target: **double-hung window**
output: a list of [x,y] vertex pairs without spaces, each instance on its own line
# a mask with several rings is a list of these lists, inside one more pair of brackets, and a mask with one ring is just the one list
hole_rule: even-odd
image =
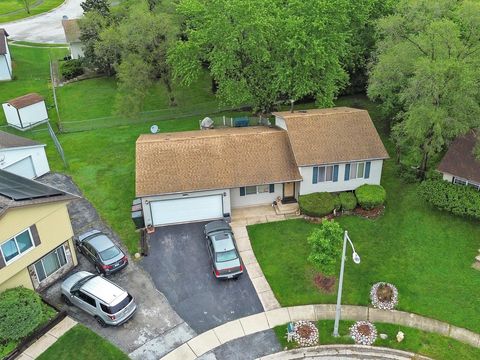
[[64,246],[62,245],[42,258],[34,264],[37,275],[38,280],[42,281],[54,273],[67,263]]
[[468,186],[480,191],[480,184],[464,179],[456,177],[453,178],[453,183],[457,185],[466,186]]
[[273,193],[274,191],[274,184],[268,184],[264,185],[248,186],[240,188],[240,196],[251,195],[267,193]]
[[313,175],[312,182],[313,184],[327,182],[334,182],[338,181],[338,170],[339,166],[337,165],[325,165],[316,167],[318,166],[313,167]]
[[369,161],[365,162],[357,162],[345,164],[345,174],[344,179],[345,181],[355,179],[364,179],[362,178],[368,179],[370,175],[370,169],[371,163],[372,162]]
[[29,230],[28,229],[8,240],[4,242],[0,245],[1,252],[6,264],[12,261],[16,258],[30,249],[34,247],[34,244]]

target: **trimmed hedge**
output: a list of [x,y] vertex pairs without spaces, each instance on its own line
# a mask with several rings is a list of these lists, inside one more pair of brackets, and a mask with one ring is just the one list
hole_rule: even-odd
[[384,188],[380,185],[375,185],[365,184],[355,189],[355,194],[359,204],[362,208],[366,210],[370,210],[383,205],[386,199],[386,192]]
[[73,59],[69,60],[66,60],[62,62],[61,61],[60,69],[61,75],[65,80],[69,80],[74,78],[83,74],[84,72],[82,64],[82,61],[78,59]]
[[480,219],[480,192],[470,187],[455,185],[443,180],[426,180],[420,184],[418,191],[420,196],[427,202],[439,209],[450,212],[456,215],[474,217],[472,218]]
[[339,199],[341,203],[341,209],[346,211],[350,211],[355,209],[357,205],[357,199],[354,194],[355,193],[349,192],[343,192],[339,194]]
[[334,209],[340,210],[341,204],[338,196],[331,193],[323,192],[318,193],[314,193],[306,195],[301,195],[299,198],[299,206],[302,213],[309,216],[316,217],[321,217],[332,213]]

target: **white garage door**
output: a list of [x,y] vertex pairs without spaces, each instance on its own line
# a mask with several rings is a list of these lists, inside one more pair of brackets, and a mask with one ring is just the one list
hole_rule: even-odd
[[150,202],[150,207],[152,215],[152,219],[154,226],[157,226],[169,224],[191,222],[223,218],[223,210],[222,195],[209,195],[211,196],[189,197],[177,199],[157,201]]
[[34,165],[31,157],[29,156],[25,158],[6,167],[3,170],[31,179],[35,178],[36,176]]

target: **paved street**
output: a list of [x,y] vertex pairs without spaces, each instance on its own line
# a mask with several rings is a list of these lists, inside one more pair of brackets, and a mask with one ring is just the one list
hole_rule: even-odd
[[49,12],[28,18],[8,23],[0,23],[0,28],[5,28],[9,35],[9,40],[18,40],[43,43],[65,43],[66,41],[61,21],[63,16],[66,16],[71,19],[80,17],[83,13],[83,11],[80,5],[84,0],[67,0],[61,6]]

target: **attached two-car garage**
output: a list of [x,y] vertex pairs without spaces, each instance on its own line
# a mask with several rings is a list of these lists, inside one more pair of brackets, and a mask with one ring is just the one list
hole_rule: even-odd
[[177,198],[162,200],[149,201],[152,224],[154,226],[159,226],[178,223],[183,223],[199,221],[204,221],[222,218],[224,214],[223,203],[223,194],[214,194],[216,195],[198,196],[188,196]]

